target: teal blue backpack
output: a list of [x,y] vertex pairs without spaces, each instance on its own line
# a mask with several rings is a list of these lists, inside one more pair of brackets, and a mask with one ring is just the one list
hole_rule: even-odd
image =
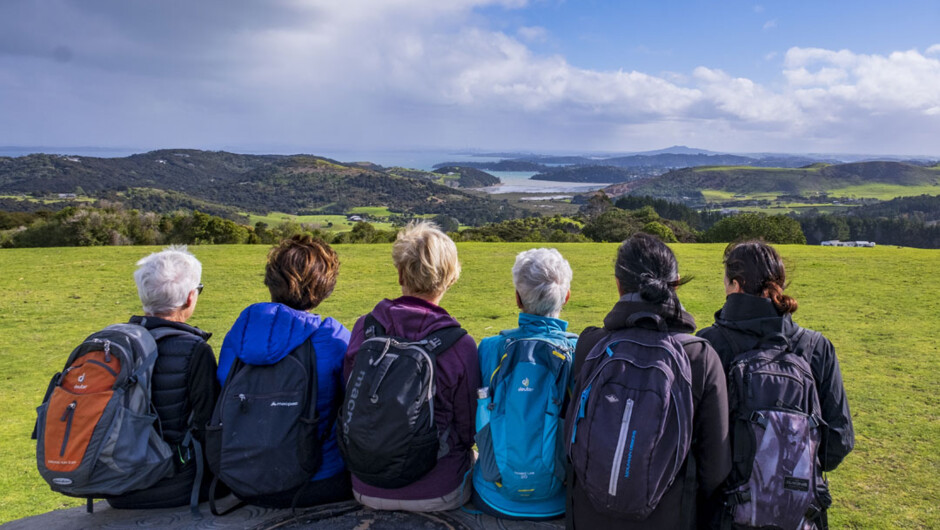
[[478,423],[482,425],[476,435],[482,479],[495,485],[502,496],[515,501],[536,501],[554,497],[564,486],[563,420],[561,416],[568,386],[572,357],[571,347],[563,340],[554,341],[536,338],[509,339],[504,343],[499,362],[480,398],[489,400]]

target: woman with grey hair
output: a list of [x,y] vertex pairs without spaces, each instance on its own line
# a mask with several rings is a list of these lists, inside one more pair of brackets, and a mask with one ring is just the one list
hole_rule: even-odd
[[473,474],[474,489],[473,502],[483,512],[500,518],[536,520],[556,518],[565,513],[564,454],[559,442],[562,424],[561,414],[566,395],[571,390],[570,369],[577,336],[566,332],[568,323],[557,317],[569,299],[572,268],[556,249],[540,248],[519,253],[512,270],[516,304],[520,310],[518,319],[519,327],[482,340],[478,348],[483,386],[478,392],[477,429],[476,439],[480,454]]
[[[206,341],[210,334],[185,323],[192,315],[203,288],[201,281],[202,265],[184,246],[172,246],[139,260],[134,276],[144,315],[131,317],[130,323],[140,325],[152,331],[162,327],[184,332],[168,336],[158,341],[158,356],[153,369],[152,400],[162,428],[163,438],[180,456],[174,459],[176,472],[151,487],[108,499],[109,504],[115,508],[145,509],[184,506],[188,504],[196,476],[195,456],[188,446],[182,445],[186,434],[192,429],[193,435],[201,444],[204,440],[204,428],[210,417],[220,390],[216,376],[216,361],[212,350]],[[205,501],[212,475],[206,471],[202,484],[200,498]]]

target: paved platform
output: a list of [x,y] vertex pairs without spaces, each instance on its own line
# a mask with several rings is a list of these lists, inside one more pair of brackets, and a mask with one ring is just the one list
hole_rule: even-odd
[[[364,507],[353,501],[325,505],[295,511],[266,509],[250,506],[243,507],[225,516],[217,517],[212,515],[206,502],[201,507],[203,518],[197,521],[190,513],[188,507],[156,510],[118,510],[110,508],[103,500],[95,504],[94,513],[89,514],[84,507],[55,511],[2,524],[3,530],[71,530],[151,528],[172,530],[183,529],[235,529],[268,530],[304,529],[397,530],[401,529],[444,530],[480,530],[484,529],[521,530],[527,529],[558,530],[564,528],[563,519],[543,522],[525,522],[496,519],[469,509],[425,514],[402,512],[379,512]],[[220,509],[231,504],[229,499],[219,501]]]

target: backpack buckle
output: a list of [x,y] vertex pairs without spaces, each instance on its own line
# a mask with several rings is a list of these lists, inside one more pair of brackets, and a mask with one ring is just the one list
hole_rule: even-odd
[[743,504],[749,502],[751,499],[751,495],[749,490],[741,490],[729,493],[726,505],[732,506],[733,505]]
[[759,411],[753,411],[749,419],[750,423],[755,423],[759,425],[763,428],[767,428],[768,421]]
[[434,350],[438,348],[442,343],[442,340],[438,337],[432,337],[427,340],[428,347],[429,346],[428,350]]

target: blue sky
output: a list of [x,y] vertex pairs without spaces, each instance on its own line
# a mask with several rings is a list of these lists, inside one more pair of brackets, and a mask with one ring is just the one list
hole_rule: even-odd
[[940,155],[940,1],[800,1],[783,2],[480,0],[281,0],[248,3],[225,0],[134,2],[115,0],[4,0],[0,5],[0,145],[133,147],[143,149],[178,147],[279,152],[323,152],[410,149],[468,149],[561,152],[631,152],[680,144],[720,151]]

